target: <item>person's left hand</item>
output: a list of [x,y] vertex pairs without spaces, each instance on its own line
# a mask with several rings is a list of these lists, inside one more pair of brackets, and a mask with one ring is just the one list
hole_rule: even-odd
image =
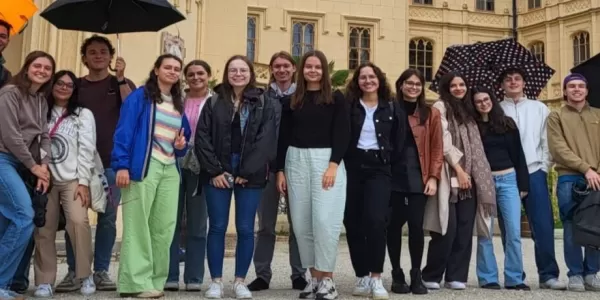
[[241,177],[236,177],[234,182],[236,183],[234,184],[242,185],[242,186],[246,184],[249,181]]
[[178,150],[182,150],[185,148],[186,144],[186,140],[184,134],[184,130],[183,127],[177,135],[175,140],[174,147]]
[[335,181],[337,173],[337,166],[332,166],[331,163],[323,175],[322,184],[323,189],[328,190],[334,186]]
[[37,182],[36,189],[42,194],[46,194],[48,191],[49,185],[49,181],[43,179],[39,179],[38,177]]
[[123,81],[125,78],[124,71],[125,73],[126,64],[125,60],[121,57],[117,57],[116,59],[115,68],[115,76],[116,76],[118,81]]
[[89,207],[90,203],[90,198],[89,187],[88,187],[84,185],[78,185],[75,196],[75,200],[80,199],[82,203],[82,207]]

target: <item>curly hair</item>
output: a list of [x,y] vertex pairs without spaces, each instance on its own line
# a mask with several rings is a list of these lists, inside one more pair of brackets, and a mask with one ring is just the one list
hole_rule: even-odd
[[370,62],[364,62],[357,67],[354,72],[351,81],[347,84],[346,91],[346,99],[351,102],[357,101],[363,96],[363,92],[359,86],[359,79],[361,70],[367,67],[371,68],[375,74],[379,82],[379,86],[377,92],[378,98],[379,100],[390,101],[395,100],[392,96],[391,90],[388,82],[386,77],[380,68],[374,64]]

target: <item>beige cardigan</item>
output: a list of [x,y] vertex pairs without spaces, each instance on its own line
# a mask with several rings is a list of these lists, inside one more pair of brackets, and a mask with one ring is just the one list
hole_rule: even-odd
[[[452,136],[448,129],[448,121],[446,115],[446,109],[444,103],[439,100],[433,104],[433,108],[440,110],[443,136],[443,150],[445,161],[442,167],[441,177],[438,184],[437,195],[428,197],[426,204],[423,227],[426,230],[436,232],[440,234],[445,235],[447,231],[449,214],[449,204],[451,193],[450,166],[459,162],[464,154],[452,144]],[[478,204],[475,222],[475,226],[478,236],[489,238],[492,236],[492,232],[491,217],[485,217]]]

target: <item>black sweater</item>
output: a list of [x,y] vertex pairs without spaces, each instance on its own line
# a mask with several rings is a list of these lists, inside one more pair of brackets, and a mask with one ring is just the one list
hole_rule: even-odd
[[283,103],[278,145],[277,160],[277,169],[282,172],[284,168],[287,150],[289,146],[300,148],[332,148],[330,161],[339,164],[344,156],[349,144],[350,136],[350,125],[348,109],[348,105],[342,93],[339,91],[334,92],[333,97],[334,104],[316,104],[316,98],[320,91],[307,91],[304,97],[303,105],[299,108],[291,109],[291,102]]
[[492,171],[499,171],[514,168],[517,175],[517,184],[520,192],[529,192],[529,173],[522,146],[519,131],[517,128],[501,133],[495,133],[488,123],[482,122],[478,123],[486,156]]

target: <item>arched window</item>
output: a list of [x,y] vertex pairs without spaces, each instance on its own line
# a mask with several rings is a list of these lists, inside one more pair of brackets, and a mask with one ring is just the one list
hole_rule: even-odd
[[314,49],[315,33],[315,29],[316,25],[315,22],[310,22],[294,20],[292,28],[293,28],[292,35],[292,56],[297,57],[301,57],[306,52],[310,51]]
[[371,52],[372,50],[371,45],[372,27],[364,26],[358,26],[350,25],[349,27],[348,68],[352,70],[359,66],[362,63],[371,61]]
[[253,62],[255,61],[256,57],[256,51],[257,31],[256,27],[257,21],[257,17],[255,16],[248,16],[247,19],[247,50],[246,55],[249,60]]
[[543,62],[545,62],[545,50],[544,43],[540,41],[539,41],[531,43],[529,48],[530,52],[539,60]]
[[577,33],[572,36],[573,44],[573,54],[574,66],[576,66],[588,59],[589,59],[590,55],[590,48],[589,33],[585,31],[582,31]]
[[409,47],[409,67],[411,68],[418,69],[424,76],[426,81],[429,82],[433,79],[433,43],[426,39],[420,38],[416,38],[410,40]]

